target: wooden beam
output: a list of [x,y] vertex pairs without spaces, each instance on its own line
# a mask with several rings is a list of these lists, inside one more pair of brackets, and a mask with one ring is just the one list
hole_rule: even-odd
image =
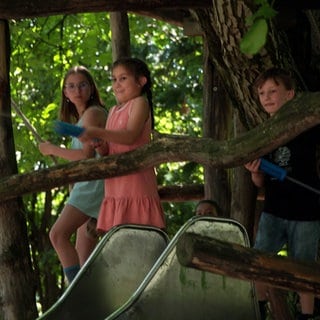
[[27,1],[23,0],[1,0],[0,5],[0,19],[15,19],[36,17],[53,15],[58,14],[72,14],[88,12],[101,12],[124,11],[138,12],[139,11],[154,11],[160,9],[169,9],[173,10],[193,8],[208,8],[212,6],[212,0],[174,0],[176,1],[168,0],[96,0],[50,0],[46,1],[40,0],[31,0]]
[[263,253],[259,251],[236,244],[226,242],[219,240],[201,236],[197,234],[187,233],[182,236],[177,245],[177,256],[180,263],[184,266],[191,267],[205,271],[228,276],[245,280],[258,281],[277,287],[295,291],[310,292],[316,294],[320,294],[320,267],[318,263],[313,263],[299,262],[289,258]]
[[[1,0],[0,5],[0,19],[14,19],[29,18],[54,15],[59,14],[72,14],[88,12],[101,12],[124,11],[139,12],[137,11],[154,12],[155,18],[157,10],[167,10],[178,11],[182,9],[209,8],[215,3],[211,0],[177,0],[173,1],[169,0],[94,0],[49,0],[45,1],[41,0],[13,0]],[[293,2],[290,0],[280,2],[282,8],[293,7],[299,10],[306,9],[319,9],[320,3],[318,0],[299,1]],[[173,18],[173,21],[179,21]],[[183,20],[179,19],[180,23]],[[158,16],[161,17],[162,13]]]
[[[175,9],[177,10],[164,8],[164,9],[151,10],[147,11],[136,11],[135,13],[140,15],[145,16],[159,20],[175,25],[179,27],[184,27],[184,23],[185,19],[188,19],[193,21],[196,22],[191,16],[190,12],[187,8],[185,9]],[[198,28],[200,28],[199,25]]]

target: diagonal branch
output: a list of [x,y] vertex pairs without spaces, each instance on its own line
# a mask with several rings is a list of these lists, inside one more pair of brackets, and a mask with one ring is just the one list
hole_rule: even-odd
[[19,195],[46,190],[72,182],[108,178],[127,174],[144,168],[156,166],[162,163],[171,162],[191,161],[210,166],[229,168],[239,166],[266,153],[290,140],[302,132],[320,123],[320,92],[315,93],[304,93],[281,108],[278,114],[257,127],[234,139],[226,141],[215,141],[209,138],[202,138],[157,134],[152,142],[136,150],[121,154],[108,156],[97,160],[93,159],[79,161],[29,173],[10,176],[0,180],[0,201],[11,199]]
[[[41,137],[38,133],[34,126],[32,125],[26,116],[22,111],[21,109],[12,98],[11,100],[11,104],[14,108],[16,112],[21,118],[23,121],[25,125],[33,135],[35,139],[38,143],[43,142],[42,138]],[[52,159],[55,165],[59,164],[58,163],[57,158],[53,156],[51,156]]]

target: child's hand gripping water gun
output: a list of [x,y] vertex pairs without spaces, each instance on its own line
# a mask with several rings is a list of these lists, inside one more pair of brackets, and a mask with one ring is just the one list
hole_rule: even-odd
[[318,194],[320,194],[320,190],[318,190],[295,179],[289,176],[287,176],[287,171],[279,166],[276,165],[262,158],[261,159],[259,169],[269,175],[281,181],[285,180],[286,179],[294,183],[298,184],[298,185]]
[[[83,127],[78,126],[65,122],[56,120],[54,123],[54,129],[58,134],[66,136],[70,136],[75,137],[77,138],[81,136],[85,130],[85,128]],[[97,138],[95,138],[91,140],[95,144],[94,148],[98,147],[102,140]]]

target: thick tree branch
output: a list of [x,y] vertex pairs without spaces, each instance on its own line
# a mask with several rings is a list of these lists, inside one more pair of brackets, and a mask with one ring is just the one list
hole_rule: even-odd
[[182,265],[198,269],[245,280],[257,281],[266,283],[276,287],[297,291],[312,292],[316,294],[320,294],[320,270],[319,266],[316,262],[312,263],[299,262],[289,258],[277,256],[273,256],[256,250],[247,248],[237,244],[230,243],[215,239],[205,237],[195,234],[187,233],[182,236],[177,245],[177,257]]
[[65,185],[71,182],[107,178],[124,175],[143,168],[152,167],[167,162],[191,161],[214,167],[232,167],[239,166],[268,152],[293,138],[300,133],[320,123],[320,92],[315,93],[304,93],[283,107],[277,115],[239,137],[228,141],[215,141],[209,138],[198,138],[186,136],[178,136],[157,134],[151,143],[133,151],[122,154],[108,156],[98,160],[94,159],[84,160],[37,171],[3,178],[0,182],[0,201],[11,199],[18,195],[45,190],[55,187]]

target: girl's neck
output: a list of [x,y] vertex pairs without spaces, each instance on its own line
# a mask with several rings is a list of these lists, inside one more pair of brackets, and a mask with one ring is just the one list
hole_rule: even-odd
[[76,108],[78,113],[80,117],[82,116],[86,109],[86,106],[85,105],[81,105],[80,107],[80,105],[76,105]]
[[116,106],[117,109],[120,109],[128,103],[128,101],[131,101],[129,100],[127,101],[119,103],[119,101]]

